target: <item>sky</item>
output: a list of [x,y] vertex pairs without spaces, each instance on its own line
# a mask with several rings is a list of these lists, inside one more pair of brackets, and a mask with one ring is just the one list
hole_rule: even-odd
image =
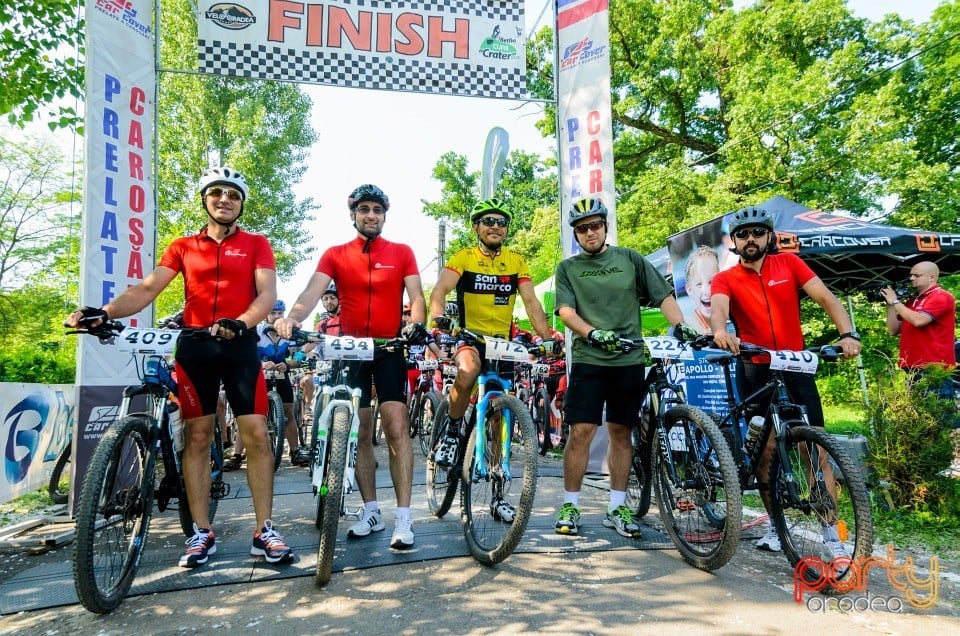
[[[439,201],[442,185],[430,175],[441,155],[451,151],[467,157],[470,171],[479,171],[485,139],[490,129],[498,125],[509,133],[510,149],[550,156],[556,151],[554,139],[542,139],[534,124],[542,116],[543,104],[530,102],[302,85],[313,102],[311,123],[319,138],[306,161],[308,168],[302,181],[293,188],[299,197],[311,196],[321,209],[315,211],[315,220],[302,228],[311,235],[315,253],[301,264],[292,276],[278,282],[278,294],[290,307],[309,279],[324,248],[355,238],[345,201],[350,190],[363,183],[374,183],[383,189],[391,200],[391,211],[387,214],[383,237],[412,245],[425,286],[433,286],[438,276],[436,257],[438,239],[436,222],[422,214],[422,200]],[[919,22],[926,21],[939,2],[935,0],[851,0],[848,4],[855,14],[874,20],[893,12]],[[526,0],[526,29],[529,33],[549,0]],[[553,20],[549,7],[540,24]],[[749,6],[750,1],[735,0],[735,7]],[[69,153],[71,141],[63,144]]]

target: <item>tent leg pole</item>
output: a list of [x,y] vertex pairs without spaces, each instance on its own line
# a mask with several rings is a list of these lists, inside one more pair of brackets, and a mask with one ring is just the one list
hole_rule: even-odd
[[[863,393],[865,406],[870,407],[869,399],[862,356],[862,353],[857,355],[856,363],[860,381],[861,387]],[[852,301],[852,296],[848,294],[847,299],[848,310],[851,321],[852,328],[856,331],[856,321]],[[872,417],[870,418],[869,423],[871,433],[874,433]]]

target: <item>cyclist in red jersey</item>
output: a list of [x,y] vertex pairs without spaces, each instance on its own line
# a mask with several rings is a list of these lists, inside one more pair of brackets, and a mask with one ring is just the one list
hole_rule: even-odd
[[[410,246],[389,242],[381,236],[390,201],[380,188],[365,183],[354,190],[347,199],[351,220],[358,233],[356,238],[347,244],[331,247],[321,256],[317,269],[286,319],[278,321],[277,327],[283,337],[291,337],[292,327],[299,327],[313,309],[331,281],[335,282],[340,297],[340,322],[343,335],[357,337],[392,338],[398,335],[405,291],[411,306],[411,321],[402,332],[412,344],[422,344],[428,336],[424,327],[425,302],[415,257]],[[356,364],[350,383],[362,389],[359,438],[356,466],[356,477],[365,504],[363,517],[348,530],[348,538],[364,537],[385,528],[377,502],[372,411],[370,405],[372,384],[376,385],[385,434],[388,440],[390,468],[397,500],[395,528],[391,541],[391,548],[406,549],[413,546],[414,536],[410,513],[412,485],[413,457],[405,395],[406,362],[402,351],[378,352],[374,361]]]
[[[729,232],[740,261],[732,267],[716,274],[711,284],[711,325],[714,341],[721,348],[738,353],[740,340],[773,350],[801,350],[804,346],[800,317],[800,289],[825,310],[840,332],[839,343],[846,357],[856,357],[860,351],[860,336],[852,328],[852,323],[842,304],[815,273],[795,254],[777,254],[773,219],[765,209],[748,207],[734,213]],[[822,404],[812,375],[786,372],[784,378],[791,396],[807,407],[809,421],[812,426],[824,426]],[[739,395],[745,396],[764,385],[770,378],[769,361],[764,364],[738,359],[736,376]],[[838,557],[845,550],[835,527],[826,527],[823,536],[824,542]],[[757,543],[758,548],[776,552],[781,550],[779,536],[771,527]],[[774,441],[772,435],[758,467],[758,479],[767,482]],[[766,415],[767,403],[747,411],[747,418]],[[832,475],[824,475],[835,499],[835,485]],[[726,328],[728,317],[732,320],[738,335],[730,334]],[[769,491],[760,490],[765,507],[769,510]]]
[[271,246],[264,236],[245,232],[236,225],[249,192],[244,176],[230,167],[209,168],[200,179],[199,189],[208,224],[196,235],[176,239],[164,253],[157,268],[146,279],[101,308],[82,307],[71,314],[64,324],[74,328],[82,321],[92,327],[104,320],[128,317],[148,306],[179,273],[183,273],[185,300],[183,323],[187,331],[179,339],[175,358],[179,397],[186,434],[183,458],[183,471],[191,513],[195,521],[195,531],[179,564],[190,569],[202,565],[216,552],[216,543],[208,515],[211,477],[209,452],[221,381],[236,418],[247,452],[248,478],[257,524],[250,553],[273,563],[293,561],[293,553],[271,522],[273,496],[273,459],[266,432],[266,388],[256,349],[256,333],[251,327],[266,317],[276,301],[275,262]]

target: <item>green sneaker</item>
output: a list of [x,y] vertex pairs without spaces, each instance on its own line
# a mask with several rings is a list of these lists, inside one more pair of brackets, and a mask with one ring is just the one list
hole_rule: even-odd
[[607,527],[614,528],[620,535],[630,538],[637,538],[641,536],[640,526],[634,520],[632,512],[629,507],[624,504],[612,511],[608,510],[604,517],[603,524]]
[[564,503],[557,514],[557,520],[555,526],[555,532],[560,534],[573,535],[578,534],[578,525],[581,517],[579,508],[573,504],[569,503]]

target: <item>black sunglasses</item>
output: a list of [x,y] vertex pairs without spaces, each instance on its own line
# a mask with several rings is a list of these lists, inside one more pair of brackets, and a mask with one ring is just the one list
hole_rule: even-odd
[[508,219],[501,217],[484,217],[480,219],[479,218],[479,222],[486,227],[492,227],[495,225],[501,228],[507,227],[509,223]]
[[604,225],[605,221],[601,220],[596,220],[591,222],[578,225],[577,224],[574,228],[575,233],[581,234],[585,234],[589,231],[597,231]]
[[754,227],[752,228],[745,228],[737,230],[733,234],[734,237],[742,240],[747,238],[751,235],[756,238],[760,238],[765,236],[771,231],[764,227]]

